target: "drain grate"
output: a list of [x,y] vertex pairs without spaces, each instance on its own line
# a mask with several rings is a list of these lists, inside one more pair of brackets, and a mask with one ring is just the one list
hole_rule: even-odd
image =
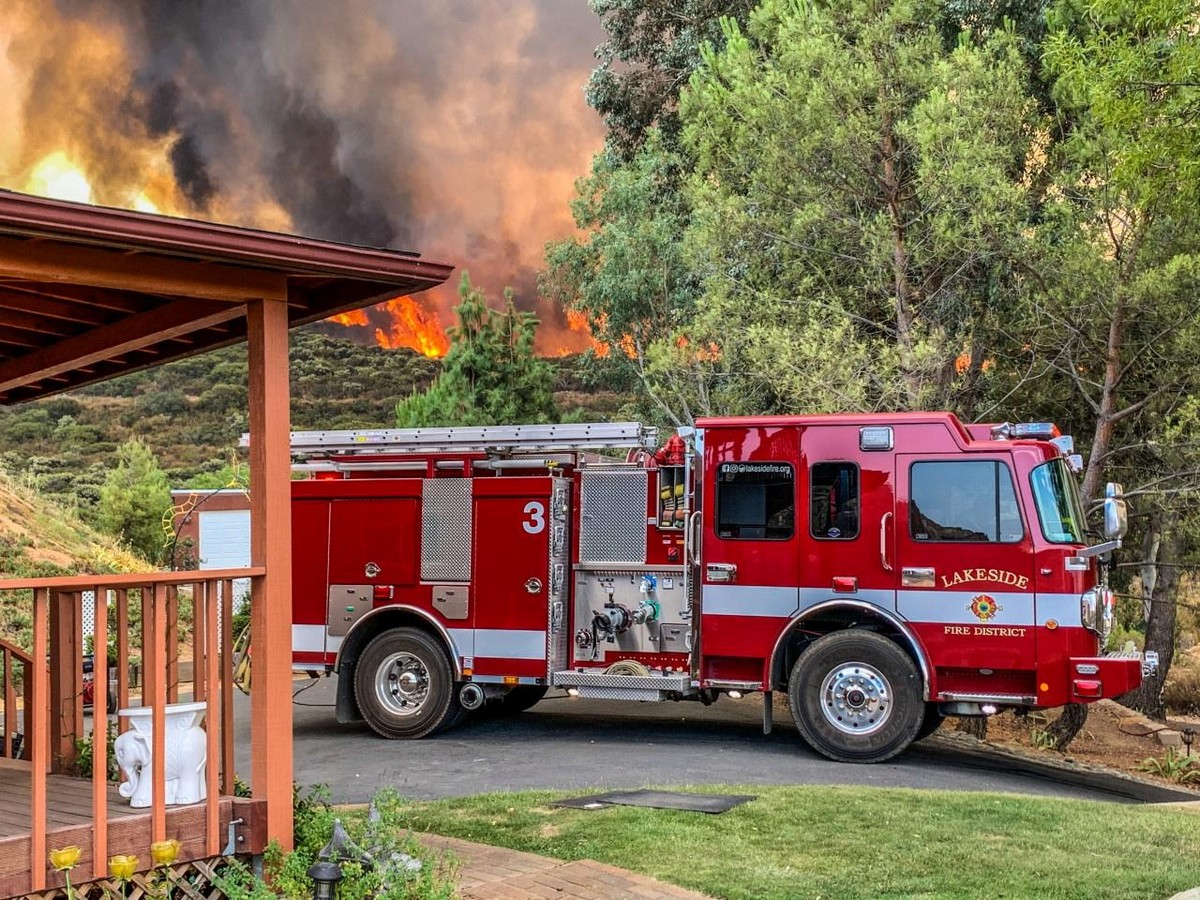
[[603,808],[610,805],[620,805],[718,814],[757,798],[752,795],[732,795],[702,794],[647,790],[613,792],[583,797],[567,798],[550,805],[589,810]]

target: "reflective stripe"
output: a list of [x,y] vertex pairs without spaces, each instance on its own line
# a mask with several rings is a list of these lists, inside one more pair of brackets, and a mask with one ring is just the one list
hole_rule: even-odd
[[889,610],[893,610],[895,591],[885,589],[864,589],[853,592],[836,592],[829,588],[800,588],[800,607],[802,611],[821,603],[840,600],[856,600]]
[[[915,622],[932,622],[952,624],[985,624],[1000,626],[1034,626],[1034,593],[1007,593],[984,591],[928,591],[902,590],[897,592],[897,610],[905,619]],[[984,620],[970,609],[973,599],[984,594],[994,602],[994,614]]]
[[790,618],[798,612],[800,589],[793,587],[778,587],[735,585],[720,585],[704,584],[702,590],[702,611],[704,615],[769,617]]
[[1082,627],[1081,608],[1081,595],[1077,593],[1038,593],[1036,596],[1038,625],[1044,625],[1048,619],[1055,619],[1061,627]]
[[527,630],[477,629],[474,632],[474,657],[542,660],[546,659],[546,631]]
[[475,633],[473,629],[449,628],[448,633],[454,646],[452,650],[457,657],[471,657],[475,655],[474,652],[475,641],[474,637]]
[[315,652],[324,653],[326,649],[326,626],[310,624],[292,624],[292,649],[296,652]]

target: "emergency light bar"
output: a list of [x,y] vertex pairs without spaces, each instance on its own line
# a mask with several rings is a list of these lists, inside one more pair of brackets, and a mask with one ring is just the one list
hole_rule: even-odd
[[1006,422],[991,428],[991,437],[996,440],[1019,439],[1050,440],[1060,437],[1061,433],[1055,424],[1047,422],[1037,423],[1024,423],[1012,424]]

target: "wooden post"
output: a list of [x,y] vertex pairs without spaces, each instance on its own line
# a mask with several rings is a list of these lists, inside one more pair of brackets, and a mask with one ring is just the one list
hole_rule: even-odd
[[165,664],[167,689],[166,693],[167,703],[177,703],[179,699],[179,685],[180,681],[179,664],[179,641],[178,618],[179,614],[178,585],[167,585],[166,601]]
[[[52,772],[62,772],[71,766],[76,756],[75,741],[82,736],[83,709],[82,696],[82,625],[80,613],[80,594],[67,591],[56,591],[51,594],[49,607],[50,731]],[[41,662],[35,656],[35,665]]]
[[[206,739],[207,743],[205,781],[207,790],[206,805],[206,852],[215,857],[221,850],[219,827],[219,756],[218,733],[221,729],[221,692],[217,689],[221,682],[218,654],[218,581],[207,581],[194,587],[194,620],[198,628],[203,627],[204,643],[203,657],[197,657],[194,653],[195,679],[206,686]],[[233,765],[231,753],[227,766]],[[204,671],[202,679],[199,673],[202,667]],[[198,601],[203,597],[203,605]]]
[[267,800],[267,835],[286,851],[292,849],[292,784],[293,772],[291,670],[291,586],[290,445],[287,305],[277,300],[256,300],[247,304],[248,336],[252,565],[266,568],[266,574],[252,581],[251,630],[253,648],[251,770],[254,797]]
[[[149,607],[152,611],[148,636],[152,649],[148,653],[147,686],[145,695],[152,703],[151,726],[152,813],[151,832],[152,842],[166,839],[166,768],[165,737],[166,727],[165,710],[168,700],[168,679],[166,647],[169,585],[155,582]],[[152,668],[154,674],[152,687],[148,675]]]
[[93,878],[100,879],[107,874],[108,845],[107,840],[107,777],[108,761],[107,752],[108,654],[107,587],[98,586],[95,591],[93,678],[93,728],[92,732],[93,752],[92,788],[93,792]]
[[30,816],[32,825],[30,843],[31,891],[42,891],[46,885],[47,868],[46,841],[47,819],[47,771],[51,758],[50,735],[48,719],[49,679],[47,670],[43,663],[48,654],[48,618],[51,597],[47,589],[39,588],[34,590],[32,673],[26,673],[32,684],[32,703],[27,706],[26,743],[32,745],[32,766]]

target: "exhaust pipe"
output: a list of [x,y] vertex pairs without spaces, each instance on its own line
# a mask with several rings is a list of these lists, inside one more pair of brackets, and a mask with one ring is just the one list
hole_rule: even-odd
[[484,703],[486,698],[483,690],[478,684],[472,683],[467,683],[461,689],[459,695],[459,701],[462,707],[470,712],[479,709]]

